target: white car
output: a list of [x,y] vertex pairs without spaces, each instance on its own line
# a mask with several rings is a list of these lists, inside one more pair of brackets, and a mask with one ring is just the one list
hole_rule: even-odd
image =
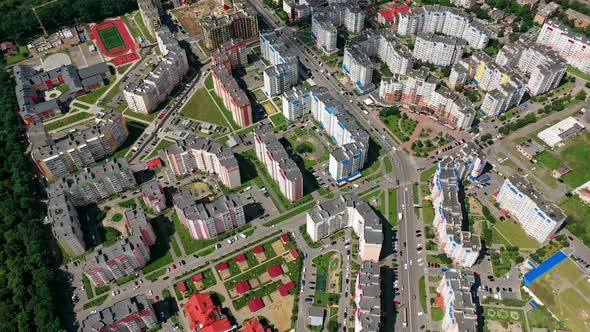
[[404,269],[407,270],[407,264],[408,263],[404,264]]
[[149,295],[152,296],[153,296],[153,290],[150,289],[149,291]]

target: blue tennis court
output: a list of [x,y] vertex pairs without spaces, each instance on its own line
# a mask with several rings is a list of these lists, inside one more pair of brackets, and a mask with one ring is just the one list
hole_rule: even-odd
[[525,286],[529,285],[535,280],[556,266],[563,261],[569,257],[561,251],[556,252],[556,253],[540,264],[534,269],[530,271],[524,275],[523,279]]

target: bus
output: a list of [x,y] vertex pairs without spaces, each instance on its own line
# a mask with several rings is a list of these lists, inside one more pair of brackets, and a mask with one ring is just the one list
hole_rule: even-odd
[[403,305],[401,309],[402,326],[405,327],[407,327],[407,306],[405,305]]

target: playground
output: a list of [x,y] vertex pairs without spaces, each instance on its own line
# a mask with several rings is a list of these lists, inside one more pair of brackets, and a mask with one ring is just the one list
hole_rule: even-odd
[[112,58],[111,60],[116,67],[139,59],[140,57],[136,50],[134,41],[123,21],[119,18],[115,18],[113,19],[107,19],[97,23],[92,28],[91,39],[96,41],[101,52],[106,58]]

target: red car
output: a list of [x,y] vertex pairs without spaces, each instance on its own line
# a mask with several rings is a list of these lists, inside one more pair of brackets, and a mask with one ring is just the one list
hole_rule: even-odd
[[400,305],[402,303],[398,300],[396,300],[393,302],[397,305]]
[[176,264],[174,264],[172,265],[173,269],[176,269],[177,268]]
[[155,299],[156,302],[160,300],[160,297],[157,295],[156,294]]

